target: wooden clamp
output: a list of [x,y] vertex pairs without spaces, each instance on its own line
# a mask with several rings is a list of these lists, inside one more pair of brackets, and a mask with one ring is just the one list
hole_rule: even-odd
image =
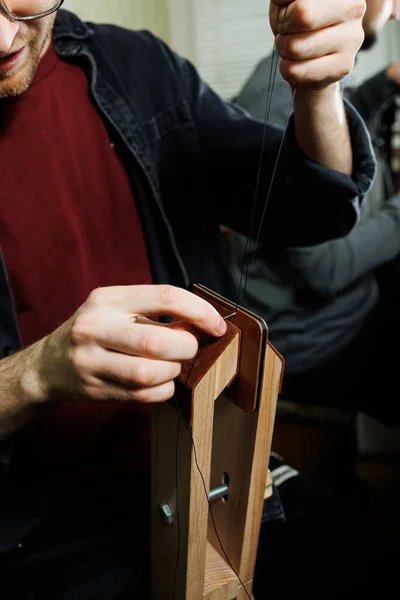
[[[193,292],[206,299],[225,317],[234,313],[227,321],[228,329],[224,336],[200,348],[197,357],[183,366],[175,397],[170,402],[154,406],[152,421],[152,490],[151,509],[152,531],[152,600],[242,600],[251,597],[259,534],[267,480],[268,467],[277,399],[284,365],[282,357],[269,342],[267,326],[262,319],[199,285],[194,285]],[[219,499],[209,501],[210,492]]]

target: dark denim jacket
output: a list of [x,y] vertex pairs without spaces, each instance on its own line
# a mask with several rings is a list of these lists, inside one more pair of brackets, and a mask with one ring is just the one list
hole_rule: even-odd
[[[149,250],[154,280],[184,286],[193,281],[202,283],[231,298],[236,297],[218,227],[222,224],[248,234],[264,131],[263,124],[252,119],[240,109],[223,101],[200,79],[192,65],[175,54],[149,32],[131,32],[114,26],[86,24],[67,11],[59,11],[54,32],[55,48],[61,57],[80,63],[90,79],[94,103],[105,121],[130,177]],[[354,151],[354,172],[352,177],[328,170],[308,159],[296,145],[292,122],[289,127],[271,192],[261,233],[262,243],[271,244],[279,238],[288,246],[315,243],[346,232],[353,226],[363,197],[370,187],[375,165],[368,134],[356,111],[348,104],[347,109]],[[35,467],[22,452],[24,436],[23,430],[6,441],[0,449],[0,551],[11,547],[40,519],[44,505],[41,491],[35,483]],[[20,347],[17,321],[5,265],[0,260],[0,351],[3,358]],[[266,142],[260,175],[259,196],[263,201],[267,196],[282,136],[281,130],[267,126],[265,133]],[[259,201],[255,222],[259,224],[264,202]]]

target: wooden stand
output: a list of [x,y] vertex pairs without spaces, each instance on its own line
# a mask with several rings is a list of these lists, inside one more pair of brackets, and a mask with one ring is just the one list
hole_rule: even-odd
[[[154,406],[153,418],[152,465],[152,600],[241,600],[251,597],[256,556],[267,478],[268,466],[276,404],[283,367],[283,359],[268,342],[266,324],[260,319],[238,307],[236,315],[229,319],[227,335],[203,347],[194,361],[184,366],[177,395],[170,403]],[[232,304],[197,285],[194,291],[214,304],[224,317],[232,312]]]

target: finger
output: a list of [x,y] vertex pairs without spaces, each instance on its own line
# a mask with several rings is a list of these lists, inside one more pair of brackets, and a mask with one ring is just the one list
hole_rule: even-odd
[[165,361],[182,361],[190,359],[196,355],[198,348],[198,344],[194,335],[186,331],[172,329],[155,325],[130,324],[126,323],[111,328],[107,325],[103,326],[99,323],[94,336],[94,340],[101,346],[105,348],[129,355],[134,356]]
[[281,60],[280,68],[282,76],[291,84],[303,89],[311,88],[315,89],[322,88],[334,82],[341,80],[351,69],[343,59],[342,53],[324,56],[320,58],[301,61],[289,61],[285,59]]
[[[196,354],[198,349],[198,344],[194,335],[184,330],[174,330],[167,325],[158,323],[142,317],[133,323],[128,315],[117,310],[105,308],[106,309],[84,311],[76,318],[71,330],[72,356],[76,364],[76,368],[80,368],[80,359],[87,361],[88,356],[93,358],[93,352],[102,348],[133,356],[162,360],[169,360],[179,362],[193,358]],[[89,367],[85,363],[82,368]]]
[[313,31],[342,23],[361,20],[365,11],[365,0],[295,0],[289,3],[279,0],[275,0],[271,4],[270,22],[272,30],[276,33],[295,33],[309,31]]
[[182,321],[175,321],[170,324],[170,327],[177,330],[186,331],[190,332],[194,336],[197,341],[199,346],[202,346],[210,344],[215,341],[215,337],[211,336],[196,329],[194,329],[192,324]]
[[169,323],[169,327],[173,329],[189,331],[194,331],[193,324],[192,324],[177,318],[175,318]]
[[201,332],[195,328],[194,328],[193,324],[181,320],[175,319],[169,323],[156,322],[144,317],[138,317],[135,323],[150,324],[156,324],[162,327],[168,327],[175,330],[185,331],[191,333],[200,344],[210,343],[216,338],[205,333]]
[[331,27],[313,32],[301,33],[290,35],[278,35],[276,39],[276,44],[281,58],[292,60],[304,60],[317,58],[344,50],[349,43],[357,42],[361,43],[360,37],[353,27],[346,24],[341,28],[335,27]]
[[150,403],[156,403],[165,402],[173,397],[175,390],[175,385],[173,381],[149,388],[148,387],[138,388],[131,388],[109,382],[101,379],[93,378],[92,382],[86,387],[85,392],[86,396],[97,402],[107,402],[112,401]]
[[93,367],[93,372],[96,377],[121,384],[127,387],[138,388],[159,386],[177,378],[181,371],[181,362],[151,360],[146,358],[132,357],[122,353],[104,351],[96,357],[96,363]]
[[211,304],[192,293],[177,287],[166,285],[144,285],[142,286],[121,286],[105,288],[99,288],[93,292],[85,303],[87,307],[100,306],[108,306],[122,310],[131,315],[166,315],[190,322],[198,329],[215,336],[223,335],[226,331],[226,325],[221,316]]

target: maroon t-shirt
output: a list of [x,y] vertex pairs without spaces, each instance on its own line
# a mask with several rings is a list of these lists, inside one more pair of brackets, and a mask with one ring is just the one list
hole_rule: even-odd
[[[52,45],[41,62],[31,88],[18,98],[0,101],[0,149],[1,183],[0,242],[15,300],[23,344],[28,345],[51,332],[72,315],[93,289],[102,286],[148,284],[152,282],[145,243],[127,174],[118,157],[106,128],[90,97],[88,81],[81,67],[59,60]],[[89,404],[68,402],[56,405],[45,411],[31,426],[32,440],[43,461],[58,467],[64,476],[69,472],[74,475],[101,472],[144,464],[149,456],[149,408],[140,404],[102,403]]]

